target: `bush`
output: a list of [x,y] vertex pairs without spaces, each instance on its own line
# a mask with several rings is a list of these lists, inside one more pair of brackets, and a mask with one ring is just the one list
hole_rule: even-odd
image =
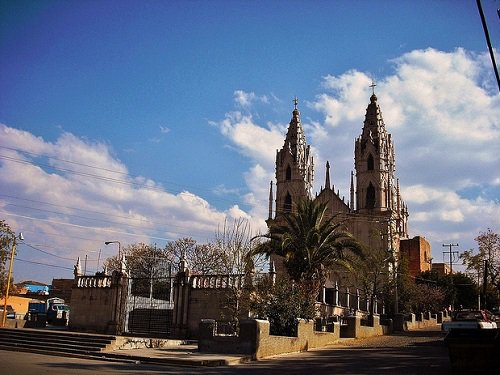
[[251,297],[251,310],[256,318],[265,319],[269,320],[270,324],[270,335],[290,336],[294,337],[297,336],[297,318],[311,319],[314,315],[314,304],[312,307],[309,301],[310,299],[299,285],[295,285],[291,280],[284,278],[278,278],[273,285],[269,278],[264,278],[256,284],[256,288]]

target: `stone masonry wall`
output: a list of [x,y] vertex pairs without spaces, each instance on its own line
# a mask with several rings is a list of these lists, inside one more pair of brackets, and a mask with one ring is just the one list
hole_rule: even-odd
[[302,320],[298,321],[298,333],[297,337],[274,336],[269,334],[269,322],[262,320],[246,320],[240,322],[240,332],[239,337],[231,336],[214,336],[214,328],[215,322],[211,320],[205,320],[200,323],[200,327],[198,345],[201,352],[235,353],[251,355],[255,359],[257,359],[279,354],[304,351],[314,348],[326,346],[336,343],[340,337],[340,325],[335,322],[333,332],[320,332],[314,331],[314,322]]

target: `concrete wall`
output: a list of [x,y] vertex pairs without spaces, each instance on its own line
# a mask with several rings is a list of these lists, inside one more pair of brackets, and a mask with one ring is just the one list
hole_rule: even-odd
[[397,314],[394,321],[394,330],[399,331],[405,331],[430,327],[433,327],[445,321],[451,320],[451,312],[443,311],[436,314],[431,314],[430,312],[417,314],[411,314],[405,315],[401,314]]
[[114,273],[113,275],[100,278],[95,277],[78,276],[75,281],[76,283],[72,291],[71,300],[71,307],[69,323],[69,329],[80,331],[88,331],[100,333],[119,334],[123,332],[124,312],[124,307],[127,290],[127,279],[118,273]]
[[389,325],[380,325],[380,317],[377,315],[373,315],[364,320],[359,316],[350,316],[346,317],[347,324],[341,327],[341,337],[346,338],[363,338],[375,336],[379,336],[388,334],[392,333],[393,329],[392,321],[389,321]]
[[198,337],[199,324],[202,319],[225,320],[232,320],[231,312],[228,308],[228,304],[230,303],[232,294],[230,289],[193,289],[190,290],[189,301],[188,337]]
[[233,353],[246,354],[250,355],[255,359],[286,353],[305,351],[314,348],[326,346],[336,343],[340,337],[340,324],[335,322],[333,332],[320,332],[314,331],[314,321],[298,320],[298,332],[297,337],[274,336],[269,334],[269,322],[262,320],[245,320],[240,322],[240,333],[238,337],[234,336],[214,336],[214,328],[215,322],[212,320],[205,320],[200,323],[198,346],[201,352]]

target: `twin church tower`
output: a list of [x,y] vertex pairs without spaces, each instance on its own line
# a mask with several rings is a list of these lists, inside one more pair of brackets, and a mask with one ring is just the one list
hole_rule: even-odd
[[400,240],[408,238],[408,209],[401,196],[398,180],[396,176],[394,144],[391,135],[387,133],[376,95],[373,93],[367,108],[361,135],[355,140],[354,155],[354,170],[351,174],[350,189],[348,203],[336,192],[330,178],[330,163],[326,163],[325,185],[313,197],[314,162],[310,147],[307,143],[297,106],[298,100],[294,99],[294,107],[283,147],[276,153],[276,185],[274,190],[272,181],[270,190],[268,226],[279,219],[282,215],[292,212],[297,202],[307,198],[327,203],[327,214],[336,221],[343,221],[347,230],[362,243],[370,248],[398,251],[400,246]]

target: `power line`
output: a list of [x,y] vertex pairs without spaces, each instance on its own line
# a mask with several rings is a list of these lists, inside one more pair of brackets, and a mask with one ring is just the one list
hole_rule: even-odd
[[173,239],[153,236],[146,234],[140,234],[124,232],[105,228],[92,227],[69,223],[62,222],[53,220],[38,218],[22,215],[11,213],[4,211],[0,211],[0,212],[5,214],[11,216],[19,217],[27,219],[40,221],[69,226],[79,228],[89,229],[93,230],[125,235],[129,236],[144,237],[148,237],[154,239],[166,241],[174,241]]
[[30,155],[37,157],[46,157],[50,159],[59,161],[71,164],[87,167],[93,169],[102,170],[108,172],[119,174],[127,176],[128,175],[126,172],[122,172],[109,169],[90,165],[82,163],[58,158],[53,156],[35,153],[28,151],[15,148],[11,147],[5,146],[0,145],[0,148],[6,149],[12,151],[24,153]]
[[[168,192],[172,194],[176,194],[180,193],[188,188],[205,191],[214,194],[212,190],[199,186],[190,185],[183,187],[182,185],[169,181],[159,181],[159,183],[178,186],[180,190],[171,190],[163,188],[150,186],[145,183],[140,183],[109,177],[96,175],[91,173],[81,172],[70,169],[55,166],[21,159],[5,155],[0,155],[0,159],[7,160],[23,164],[41,166],[64,172],[70,173],[87,177],[91,177],[100,180],[139,187],[144,189],[163,192]],[[44,157],[58,161],[85,167],[91,169],[118,174],[124,176],[128,176],[132,179],[141,179],[145,177],[129,175],[127,172],[122,172],[100,167],[93,166],[86,164],[67,160],[54,157],[49,155],[39,154],[19,149],[0,145],[1,148],[16,152],[23,153],[36,157]],[[234,201],[218,197],[213,199],[216,200],[227,202],[234,204]],[[236,201],[241,204],[246,204],[246,202],[240,201]]]
[[487,25],[480,0],[476,0],[478,9],[480,16],[487,44],[495,75],[499,90],[500,92],[500,78],[494,55],[494,50],[493,50],[489,34]]
[[[5,195],[0,194],[0,196],[36,203],[72,210],[76,210],[85,212],[93,214],[103,215],[122,219],[136,221],[147,224],[151,224],[156,226],[163,225],[171,227],[183,229],[187,229],[188,228],[177,225],[171,224],[166,222],[162,222],[152,221],[148,219],[140,219],[132,217],[110,214],[102,212],[89,210],[61,205],[45,202]],[[65,213],[58,211],[45,210],[45,209],[33,207],[19,205],[12,203],[8,203],[7,206],[12,206],[16,207],[23,208],[45,212],[74,217],[81,219],[89,220],[94,221],[99,221],[135,228],[143,229],[143,226],[135,226],[130,224],[126,224],[119,222],[96,218],[92,218],[71,214]]]
[[[113,224],[124,225],[127,227],[142,229],[143,227],[133,225],[129,224],[123,224],[121,223],[108,220],[96,218],[91,218],[78,215],[70,214],[57,211],[48,210],[34,207],[30,207],[9,203],[3,207],[9,207],[9,206],[27,209],[56,214],[58,215],[62,215],[79,219],[82,219],[92,221],[96,221]],[[145,220],[143,221],[147,223],[153,224],[152,223]]]
[[54,257],[65,260],[74,260],[73,258],[69,258],[63,257],[60,256],[49,252],[38,248],[29,244],[25,242],[21,243],[33,249],[41,252]]
[[66,269],[69,270],[73,270],[73,268],[72,267],[68,267],[57,265],[50,264],[39,262],[31,261],[22,259],[15,257],[16,261],[24,262],[27,263],[41,265],[56,268]]
[[[53,233],[51,233],[47,231],[39,231],[27,229],[23,229],[23,233],[31,233],[44,235],[49,236],[54,236],[58,237],[69,238],[87,241],[98,243],[102,244],[102,240],[97,240],[94,238],[88,238],[76,236],[72,236],[67,234]],[[44,245],[42,246],[46,246],[48,245]]]

